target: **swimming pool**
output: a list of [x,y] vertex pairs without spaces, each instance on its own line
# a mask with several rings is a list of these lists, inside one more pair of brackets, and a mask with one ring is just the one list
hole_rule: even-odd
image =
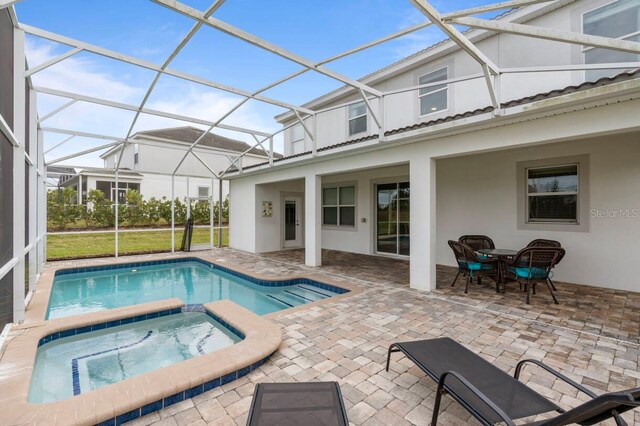
[[178,298],[188,305],[197,305],[219,300],[228,299],[260,315],[328,298],[349,291],[344,289],[305,278],[283,281],[260,280],[197,258],[180,259],[58,270],[54,278],[45,319],[53,319],[171,298]]
[[30,403],[47,403],[68,398],[118,382],[144,373],[233,345],[244,337],[236,330],[228,329],[208,314],[195,312],[169,314],[165,312],[166,316],[133,322],[133,318],[117,321],[115,325],[109,323],[72,331],[73,335],[66,337],[55,335],[55,340],[51,340],[51,336],[42,340],[37,352],[28,397]]

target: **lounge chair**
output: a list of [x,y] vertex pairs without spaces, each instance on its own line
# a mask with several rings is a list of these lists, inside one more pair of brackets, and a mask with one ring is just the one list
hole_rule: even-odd
[[247,422],[247,426],[297,425],[313,426],[317,425],[330,426],[348,426],[349,424],[344,404],[338,383],[334,382],[299,382],[295,383],[260,383],[256,385]]
[[[431,378],[438,383],[433,411],[432,426],[437,424],[441,399],[443,394],[448,394],[484,425],[503,423],[509,426],[514,425],[515,420],[550,412],[559,413],[552,418],[526,424],[538,426],[559,426],[577,423],[581,425],[592,425],[608,419],[613,418],[618,426],[624,426],[628,424],[618,415],[640,406],[640,388],[604,394],[599,396],[583,386],[536,360],[523,360],[518,363],[513,377],[450,338],[433,339],[391,344],[389,348],[386,368],[388,372],[391,353],[402,352]],[[589,396],[590,400],[570,410],[566,411],[518,380],[523,367],[528,363],[536,365],[564,382]]]
[[482,278],[486,276],[492,278],[496,283],[496,292],[499,292],[499,280],[498,259],[494,258],[479,258],[472,248],[462,243],[451,240],[448,243],[453,251],[458,265],[458,272],[451,285],[453,287],[460,275],[467,276],[464,293],[468,293],[469,284],[473,281],[475,275],[478,279],[479,284]]

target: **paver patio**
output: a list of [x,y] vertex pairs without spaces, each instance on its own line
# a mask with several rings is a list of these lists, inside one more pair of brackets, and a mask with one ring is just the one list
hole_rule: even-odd
[[[557,283],[560,305],[553,305],[545,289],[540,289],[528,307],[516,286],[508,286],[506,295],[497,294],[491,283],[472,286],[468,295],[464,295],[462,278],[456,287],[449,287],[456,270],[446,267],[438,267],[438,289],[428,294],[408,288],[408,262],[398,260],[328,251],[323,252],[323,267],[309,268],[303,265],[301,251],[292,251],[253,255],[229,249],[221,249],[211,252],[210,259],[238,265],[263,274],[281,274],[313,271],[363,288],[362,293],[342,300],[279,315],[272,319],[283,327],[284,341],[279,351],[259,369],[236,381],[137,420],[130,424],[185,425],[245,425],[254,386],[260,382],[335,380],[340,383],[351,422],[356,425],[424,425],[430,422],[435,389],[435,384],[410,362],[398,354],[394,356],[390,372],[383,371],[387,348],[391,342],[442,336],[448,336],[462,343],[503,369],[512,373],[519,359],[534,358],[541,360],[597,392],[611,391],[640,386],[639,358],[640,294]],[[566,385],[535,369],[527,369],[521,379],[536,390],[567,408],[581,403],[585,397]],[[464,409],[444,397],[440,424],[475,424]],[[624,415],[629,424],[640,424],[640,412]]]

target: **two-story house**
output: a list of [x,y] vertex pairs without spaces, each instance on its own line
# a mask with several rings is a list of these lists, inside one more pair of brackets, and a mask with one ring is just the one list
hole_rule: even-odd
[[[113,202],[117,192],[119,202],[124,204],[126,191],[132,189],[139,191],[145,199],[166,197],[171,199],[171,175],[176,171],[174,181],[174,198],[210,199],[213,194],[213,200],[218,200],[219,186],[216,179],[212,182],[212,173],[194,155],[188,155],[178,168],[179,162],[186,153],[188,148],[202,135],[203,130],[190,126],[143,131],[134,134],[123,151],[120,146],[109,149],[100,156],[104,162],[104,168],[78,168],[75,175],[65,176],[60,186],[71,186],[78,190],[78,203],[86,204],[88,190],[100,189]],[[207,133],[193,150],[197,156],[218,174],[230,166],[239,154],[248,151],[237,164],[250,165],[261,163],[268,159],[268,154],[260,148],[252,148],[247,143],[212,133]],[[118,178],[118,189],[116,189],[114,169],[118,161],[121,156]],[[228,183],[223,180],[222,197],[226,197],[228,193]],[[280,154],[274,154],[274,158],[279,158]]]
[[[321,248],[375,255],[394,256],[410,260],[410,286],[420,289],[434,289],[436,264],[456,265],[447,242],[467,233],[490,235],[499,247],[519,249],[535,238],[559,240],[568,253],[555,272],[557,280],[638,291],[635,267],[640,230],[640,92],[640,54],[539,38],[556,30],[640,42],[640,0],[582,0],[530,5],[504,13],[490,22],[539,27],[535,38],[480,28],[470,29],[463,33],[500,71],[486,80],[482,66],[454,40],[447,39],[358,80],[382,94],[377,96],[346,86],[304,104],[316,114],[304,117],[304,127],[292,112],[275,117],[285,128],[285,157],[275,162],[249,166],[229,175],[231,201],[231,247],[255,253],[304,247],[307,265],[321,265]],[[494,103],[487,83],[493,86]]]

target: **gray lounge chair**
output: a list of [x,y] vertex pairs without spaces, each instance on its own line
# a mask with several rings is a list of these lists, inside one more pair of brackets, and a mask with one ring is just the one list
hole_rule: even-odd
[[[448,394],[484,425],[493,425],[501,422],[510,426],[515,424],[514,420],[555,411],[559,415],[547,420],[543,420],[527,424],[538,426],[559,426],[573,424],[592,425],[607,419],[614,418],[618,426],[627,425],[619,414],[640,406],[640,388],[604,394],[599,396],[583,386],[536,360],[524,360],[517,364],[514,378],[460,344],[449,338],[434,339],[392,344],[389,348],[386,368],[388,372],[391,353],[402,352],[431,378],[438,383],[436,398],[433,409],[432,426],[437,424],[440,403],[443,394]],[[593,399],[567,412],[518,380],[522,368],[528,363],[535,364]]]
[[253,399],[247,422],[248,426],[303,425],[308,426],[348,426],[349,424],[338,382],[299,382],[297,383],[259,383],[255,388]]

